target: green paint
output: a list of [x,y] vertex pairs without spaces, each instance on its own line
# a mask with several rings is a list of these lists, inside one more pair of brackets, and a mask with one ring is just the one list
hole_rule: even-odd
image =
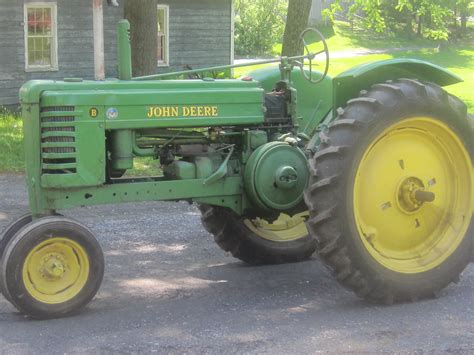
[[195,161],[196,178],[201,179],[205,179],[211,176],[218,168],[222,162],[221,160],[214,161],[209,157],[197,157]]
[[118,55],[118,67],[119,79],[124,80],[131,80],[132,78],[131,48],[130,39],[130,23],[126,20],[122,20],[118,22],[117,31]]
[[211,185],[222,179],[227,175],[229,171],[228,166],[229,161],[234,151],[234,147],[232,147],[227,155],[225,159],[219,167],[212,175],[205,179],[204,184],[207,185]]
[[131,130],[115,130],[111,132],[111,142],[112,140],[111,149],[111,165],[113,169],[122,170],[133,169],[134,145],[134,132]]
[[265,131],[257,130],[252,130],[254,131],[249,131],[250,147],[253,150],[268,142],[268,137],[266,132]]
[[340,74],[334,78],[334,84],[333,99],[335,108],[345,106],[346,102],[351,99],[358,96],[360,90],[368,89],[374,84],[396,79],[401,78],[418,79],[424,81],[432,82],[441,86],[445,86],[455,84],[463,81],[461,78],[449,71],[436,65],[416,59],[398,58],[363,64],[350,69]]
[[196,172],[196,168],[195,164],[189,162],[181,161],[174,161],[174,162],[165,166],[164,171],[165,176],[172,179],[179,180],[187,180],[196,179],[197,175]]
[[286,143],[280,142],[271,142],[261,146],[253,152],[246,165],[244,178],[245,184],[245,188],[251,200],[260,208],[264,210],[270,210],[287,211],[298,205],[302,201],[304,188],[306,187],[309,176],[307,169],[307,161],[306,157],[301,150]]
[[130,179],[120,183],[103,185],[89,188],[85,187],[65,190],[65,189],[58,190],[54,189],[50,190],[43,190],[43,192],[48,198],[43,207],[43,211],[50,210],[74,208],[80,206],[89,206],[101,204],[112,204],[126,202],[155,201],[164,200],[187,200],[213,197],[220,198],[225,198],[232,197],[233,202],[241,198],[242,192],[241,179],[238,177],[229,177],[216,183],[210,188],[205,186],[202,179],[192,180],[178,180],[172,181],[145,179]]
[[[20,95],[23,113],[28,192],[31,211],[35,217],[51,214],[56,210],[100,204],[143,201],[186,200],[228,207],[241,214],[249,210],[290,211],[301,204],[308,177],[305,155],[302,150],[313,151],[319,146],[318,132],[330,123],[335,108],[374,83],[399,77],[416,77],[447,85],[461,80],[441,68],[420,61],[406,60],[379,62],[352,69],[333,79],[326,77],[318,86],[306,82],[296,64],[305,57],[282,58],[280,66],[255,71],[250,74],[253,80],[162,80],[166,74],[132,79],[128,21],[121,21],[118,26],[119,78],[102,82],[73,80],[57,81],[40,80],[27,82],[21,89]],[[163,168],[164,176],[122,179],[116,179],[107,172],[130,170],[136,157],[159,158],[154,164]],[[274,90],[277,84],[286,87],[287,115],[275,121],[265,117],[264,93]],[[215,67],[195,71],[213,71]]]

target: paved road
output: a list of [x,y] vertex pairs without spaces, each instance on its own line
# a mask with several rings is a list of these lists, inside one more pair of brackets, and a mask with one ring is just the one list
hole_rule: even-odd
[[[184,203],[144,203],[72,210],[68,214],[90,226],[97,235],[106,253],[106,274],[103,285],[96,299],[79,315],[72,318],[47,321],[31,321],[21,315],[0,296],[0,352],[16,354],[26,353],[105,352],[213,353],[313,353],[317,351],[344,352],[362,352],[389,351],[425,353],[444,351],[458,353],[474,353],[474,263],[467,269],[458,285],[449,288],[437,299],[411,304],[388,306],[368,305],[340,287],[317,259],[298,264],[266,267],[248,267],[221,252],[201,226],[197,209]],[[26,197],[22,177],[0,176],[0,229],[16,215],[26,210]]]

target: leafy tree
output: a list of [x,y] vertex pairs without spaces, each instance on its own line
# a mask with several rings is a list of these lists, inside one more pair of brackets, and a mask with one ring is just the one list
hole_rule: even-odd
[[469,15],[469,9],[472,3],[471,0],[355,0],[336,0],[329,10],[325,11],[325,15],[333,19],[336,12],[346,12],[348,17],[353,21],[359,21],[363,27],[378,32],[383,32],[387,30],[397,31],[403,28],[405,32],[412,35],[416,26],[416,33],[432,39],[447,40],[451,31],[450,26],[450,19],[454,18],[453,23],[457,25],[457,16],[461,15],[461,27],[466,29],[467,25],[467,18]]
[[401,12],[405,11],[408,15],[417,20],[418,28],[417,32],[421,35],[422,33],[422,27],[423,19],[427,18],[430,20],[426,24],[423,34],[429,38],[447,40],[449,35],[447,19],[449,15],[449,8],[445,6],[446,2],[441,0],[398,0],[398,4],[396,5],[396,9]]
[[235,0],[235,50],[238,55],[262,55],[271,53],[274,45],[280,42],[282,38],[284,30],[286,18],[287,0]]
[[474,2],[471,0],[450,0],[451,6],[452,12],[453,10],[454,22],[455,26],[457,26],[457,16],[459,13],[461,30],[466,32],[467,28],[467,17],[474,15]]
[[352,21],[361,21],[363,26],[368,29],[371,29],[377,32],[382,32],[386,30],[387,25],[383,15],[386,8],[382,6],[382,1],[391,1],[389,0],[335,0],[333,4],[322,12],[323,15],[334,21],[336,13],[343,13]]

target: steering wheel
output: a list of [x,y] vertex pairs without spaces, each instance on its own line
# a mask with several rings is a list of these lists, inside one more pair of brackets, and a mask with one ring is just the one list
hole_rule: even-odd
[[[304,78],[311,83],[315,84],[319,83],[324,80],[327,75],[329,68],[329,50],[325,39],[323,35],[319,31],[315,29],[310,27],[305,30],[301,33],[300,38],[302,42],[307,56],[309,61],[309,77],[305,70],[304,63],[304,59],[300,66],[301,71]],[[312,79],[313,69],[312,71],[313,65],[313,59],[318,55],[324,53],[325,55],[325,66],[324,71],[322,75],[319,79],[315,80]],[[323,44],[324,48],[320,51],[313,53],[310,51],[307,43],[305,39],[306,34],[310,32],[315,33],[321,40]]]

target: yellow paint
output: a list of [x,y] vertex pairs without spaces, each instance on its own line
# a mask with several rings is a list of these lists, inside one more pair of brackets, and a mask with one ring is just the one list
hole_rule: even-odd
[[147,118],[162,118],[185,117],[215,117],[219,116],[219,111],[217,106],[181,106],[183,107],[175,106],[149,106],[147,113]]
[[149,107],[147,115],[148,118],[154,118],[173,117],[178,117],[179,115],[179,107],[169,106],[151,106],[153,107]]
[[36,300],[42,303],[49,304],[57,304],[66,302],[71,300],[79,294],[86,284],[89,277],[90,267],[88,256],[84,248],[76,242],[66,238],[57,238],[56,237],[47,240],[34,247],[27,256],[24,263],[22,272],[24,285],[28,293]]
[[[415,117],[400,121],[385,130],[366,150],[358,166],[353,192],[353,208],[358,231],[363,244],[371,256],[383,266],[395,272],[411,274],[424,272],[436,268],[452,255],[466,236],[473,211],[472,163],[469,154],[457,135],[446,125],[435,119],[424,117]],[[435,194],[435,200],[431,202],[418,201],[414,196],[417,190],[429,191]]]
[[90,109],[89,112],[90,117],[95,118],[98,116],[98,109],[94,107]]
[[307,211],[291,217],[282,213],[277,220],[271,223],[261,218],[257,218],[253,220],[246,219],[244,223],[250,230],[262,238],[275,242],[287,242],[296,240],[305,237],[308,233],[305,222],[309,214]]

